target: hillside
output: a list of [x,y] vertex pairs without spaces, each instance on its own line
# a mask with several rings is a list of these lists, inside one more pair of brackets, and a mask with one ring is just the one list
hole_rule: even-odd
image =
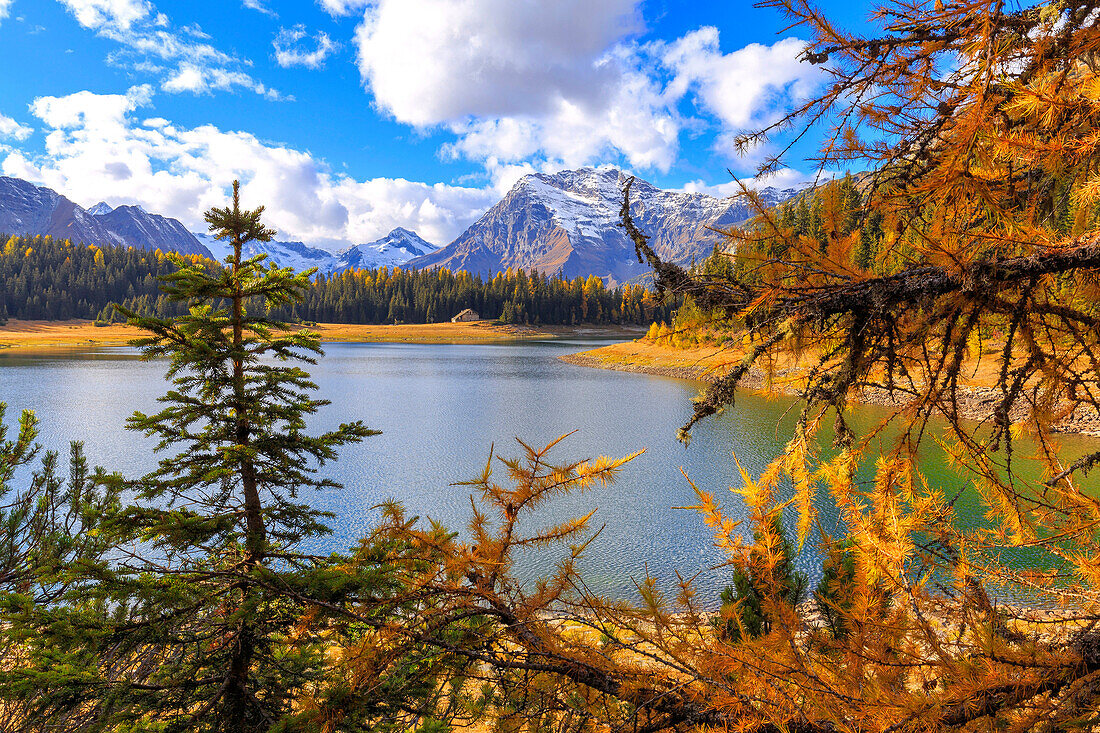
[[0,176],[0,233],[22,236],[47,235],[84,244],[113,245],[151,251],[156,250],[177,252],[181,254],[210,256],[210,252],[177,220],[150,213],[138,206],[121,206],[114,209],[102,202],[87,210],[49,188],[39,187],[20,179]]

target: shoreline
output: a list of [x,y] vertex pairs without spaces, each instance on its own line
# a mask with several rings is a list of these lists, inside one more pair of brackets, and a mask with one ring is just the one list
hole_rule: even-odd
[[[460,323],[384,325],[368,324],[337,324],[321,323],[303,328],[319,332],[322,342],[377,343],[458,344],[492,343],[533,340],[551,340],[580,337],[627,339],[643,334],[645,328],[613,325],[539,326],[499,324],[489,321]],[[138,329],[122,324],[97,327],[90,321],[81,320],[59,321],[24,321],[12,319],[0,327],[0,350],[48,349],[111,346],[126,346],[133,339],[144,335]]]
[[[676,349],[638,342],[625,342],[605,347],[558,357],[561,361],[578,366],[653,375],[707,383],[713,383],[724,374],[730,364],[736,363],[740,355],[715,347]],[[960,417],[968,420],[983,421],[989,419],[998,396],[994,388],[978,385],[962,385],[959,392]],[[1093,410],[1079,409],[1054,427],[1055,432],[1100,438],[1100,415]],[[743,379],[742,388],[751,391],[796,397],[799,393],[792,385],[770,382],[762,371],[753,368]],[[883,389],[863,390],[857,399],[859,403],[899,409],[905,403]],[[1025,408],[1018,406],[1010,416],[1014,419],[1022,419]]]

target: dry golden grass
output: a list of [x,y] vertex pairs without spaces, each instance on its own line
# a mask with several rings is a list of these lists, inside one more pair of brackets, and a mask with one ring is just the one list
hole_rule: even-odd
[[745,355],[741,347],[698,346],[691,348],[678,348],[641,341],[629,341],[587,351],[577,355],[591,358],[603,363],[609,368],[633,367],[640,371],[651,369],[685,370],[693,372],[699,377],[716,370],[721,373],[740,360]]
[[[680,348],[638,340],[618,343],[572,355],[568,360],[604,368],[653,373],[700,379],[722,375],[745,357],[745,351],[740,343],[725,346],[709,345]],[[960,386],[977,387],[992,387],[997,383],[998,366],[992,358],[984,358],[980,361],[968,359],[959,379]],[[793,358],[783,358],[775,367],[780,370],[792,370],[789,378],[796,381],[800,366],[814,361],[815,353],[804,354],[801,363]]]
[[490,321],[479,322],[393,325],[323,324],[310,328],[320,333],[323,341],[438,343],[474,343],[530,339],[554,338],[557,334],[550,330],[526,326],[496,325]]
[[[322,324],[310,328],[320,333],[323,341],[369,342],[448,343],[480,343],[530,339],[544,339],[562,337],[590,331],[601,334],[631,336],[635,333],[612,328],[533,327],[495,324],[489,321],[466,323],[390,325]],[[81,320],[61,321],[26,321],[11,319],[6,325],[0,326],[0,347],[65,347],[99,345],[122,345],[141,334],[137,329],[123,325],[97,327],[90,321]]]
[[[679,348],[642,341],[632,341],[559,357],[564,361],[581,366],[657,375],[692,380],[711,380],[720,377],[741,361],[745,353],[742,344],[736,342],[726,346],[713,345]],[[993,404],[999,394],[996,389],[999,370],[997,359],[987,356],[998,344],[989,344],[983,351],[985,355],[981,360],[966,358],[959,376],[959,392],[956,403],[961,417],[974,420],[984,420],[990,417]],[[743,389],[765,393],[794,395],[804,388],[808,365],[813,363],[815,352],[806,352],[800,360],[792,356],[782,356],[774,363],[772,374],[765,374],[758,366],[745,375],[741,383]],[[1088,407],[1080,407],[1060,418],[1054,427],[1057,432],[1077,433],[1100,437],[1100,413]],[[881,389],[870,389],[853,396],[854,401],[884,406],[902,407],[904,397],[892,395]],[[1019,419],[1022,408],[1017,406],[1012,419]],[[1042,379],[1038,373],[1033,379]]]
[[78,320],[64,321],[26,321],[11,319],[6,325],[0,326],[0,347],[36,347],[94,345],[113,345],[124,344],[141,334],[137,329],[119,324],[96,328],[91,321]]

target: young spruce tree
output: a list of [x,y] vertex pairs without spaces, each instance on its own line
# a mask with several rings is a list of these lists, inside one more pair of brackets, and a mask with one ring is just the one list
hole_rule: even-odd
[[21,414],[15,439],[7,439],[6,405],[0,401],[0,660],[0,730],[25,732],[83,730],[89,721],[88,706],[82,704],[97,672],[96,644],[106,614],[95,587],[113,549],[110,536],[96,530],[103,518],[112,516],[119,508],[118,491],[105,487],[101,469],[89,473],[81,442],[71,443],[66,480],[56,451],[43,454],[38,468],[32,470],[40,456],[37,419],[29,409]]
[[122,661],[100,703],[105,729],[251,732],[294,728],[295,701],[307,690],[315,690],[324,672],[325,645],[322,635],[326,616],[348,594],[363,590],[364,576],[340,571],[337,559],[304,554],[301,543],[326,532],[325,515],[302,501],[302,492],[339,486],[316,475],[316,467],[335,457],[335,449],[375,433],[356,421],[316,436],[306,432],[306,418],[326,403],[310,395],[316,388],[305,370],[287,362],[312,363],[321,350],[318,336],[265,317],[271,308],[296,302],[312,274],[264,265],[264,255],[244,259],[241,248],[250,241],[268,242],[275,233],[261,223],[262,208],[242,210],[238,183],[234,181],[232,207],[211,209],[204,215],[215,237],[231,242],[233,253],[220,268],[177,258],[178,271],[164,279],[166,296],[190,306],[187,315],[167,320],[126,312],[130,322],[151,334],[135,342],[147,359],[167,358],[174,388],[159,399],[165,407],[154,414],[134,413],[128,426],[158,439],[157,451],[167,453],[155,470],[132,484],[136,503],[119,519],[118,536],[131,540],[128,557],[117,566],[112,593],[122,609],[112,642],[113,657]]

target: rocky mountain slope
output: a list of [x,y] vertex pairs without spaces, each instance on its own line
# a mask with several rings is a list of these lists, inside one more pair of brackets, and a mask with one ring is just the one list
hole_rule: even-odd
[[151,251],[156,249],[209,256],[207,249],[176,220],[149,213],[137,206],[124,206],[114,209],[101,202],[88,211],[52,190],[16,178],[0,177],[0,233],[26,236],[49,235],[87,244],[128,246]]
[[[453,242],[437,252],[409,261],[408,267],[428,268],[441,267],[491,275],[511,267],[550,273],[562,272],[566,278],[596,274],[609,283],[632,282],[649,274],[649,266],[637,262],[632,245],[619,225],[622,186],[627,176],[619,170],[584,168],[552,174],[531,174],[520,179],[508,194]],[[745,197],[716,198],[705,194],[665,191],[637,178],[632,189],[632,209],[637,222],[661,257],[681,264],[705,258],[723,238],[711,228],[728,228],[755,215]],[[797,194],[797,189],[777,190],[771,187],[760,192],[766,204],[775,205]]]
[[103,212],[93,216],[105,226],[116,244],[147,249],[157,249],[185,254],[199,254],[209,257],[209,252],[178,220],[147,212],[140,206],[121,206],[109,211],[103,211],[104,204],[100,203],[95,208]]
[[[52,190],[16,178],[0,177],[0,233],[22,235],[49,235],[87,244],[129,246],[146,250],[174,251],[183,254],[197,254],[222,260],[229,254],[229,246],[207,234],[189,232],[178,220],[151,213],[136,205],[113,207],[102,201],[86,209]],[[297,242],[278,241],[246,244],[246,255],[251,256],[263,252],[278,265],[303,270],[314,267],[326,274],[353,268],[371,268],[402,265],[409,260],[435,252],[438,248],[407,229],[397,228],[381,239],[356,246],[338,254]]]
[[[301,270],[316,267],[324,275],[354,268],[396,267],[445,268],[492,276],[510,267],[572,277],[598,275],[609,285],[642,280],[650,275],[648,266],[637,262],[632,245],[618,225],[622,186],[627,176],[614,168],[585,168],[551,174],[534,174],[521,177],[508,194],[450,244],[440,250],[408,229],[397,228],[379,240],[354,246],[338,254],[297,242],[249,243],[246,255],[265,253],[277,264]],[[189,233],[179,221],[147,212],[139,206],[112,207],[102,202],[86,210],[60,194],[18,179],[0,177],[0,233],[56,236],[90,244],[108,244],[225,258],[229,247],[206,234]],[[755,214],[744,197],[717,198],[705,194],[664,191],[639,178],[634,183],[632,205],[636,220],[662,258],[684,264],[705,258],[723,237],[712,229],[728,228],[744,221]],[[773,206],[798,194],[798,189],[767,189],[759,192],[765,203]]]

